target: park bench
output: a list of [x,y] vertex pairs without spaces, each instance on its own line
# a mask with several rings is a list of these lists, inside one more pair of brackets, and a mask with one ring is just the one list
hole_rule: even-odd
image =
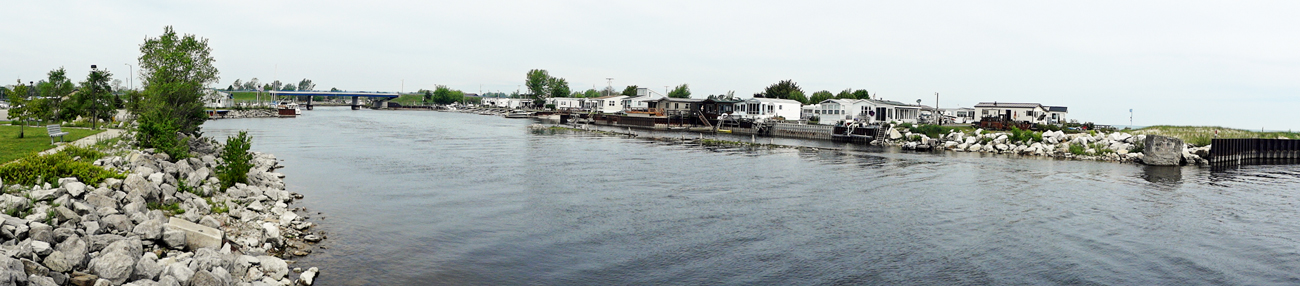
[[51,144],[54,144],[54,137],[58,136],[61,143],[64,139],[63,136],[69,134],[68,132],[63,132],[60,125],[57,124],[53,125],[46,125],[47,132],[51,139]]

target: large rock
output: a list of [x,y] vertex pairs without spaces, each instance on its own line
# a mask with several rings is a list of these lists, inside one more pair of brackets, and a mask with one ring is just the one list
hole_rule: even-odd
[[299,284],[303,285],[308,286],[312,285],[314,283],[314,279],[317,275],[319,271],[317,267],[311,267],[300,275]]
[[75,181],[72,181],[65,184],[61,182],[61,186],[67,191],[67,193],[73,197],[80,197],[86,190],[86,185],[83,183]]
[[157,185],[147,180],[141,175],[133,173],[127,176],[127,177],[123,184],[124,191],[131,193],[138,193],[148,199],[157,199],[158,197],[159,189]]
[[892,140],[897,140],[903,138],[903,135],[896,130],[897,129],[890,128],[888,134],[888,138]]
[[215,275],[210,272],[206,270],[200,270],[191,277],[189,285],[194,286],[223,286],[225,285],[223,281]]
[[162,239],[164,231],[163,222],[156,220],[148,220],[138,225],[133,229],[133,233],[140,235],[141,239],[154,240]]
[[158,264],[155,258],[151,253],[147,253],[140,259],[136,263],[130,280],[142,280],[140,279],[152,280],[157,279],[159,275],[163,270],[163,267]]
[[115,285],[120,285],[130,278],[135,268],[135,258],[121,251],[113,251],[96,258],[92,260],[89,269],[92,274],[99,275],[101,278],[112,281]]
[[208,248],[217,249],[221,247],[223,237],[224,233],[217,229],[201,225],[176,217],[172,217],[166,225],[167,229],[185,231],[186,248],[192,251],[201,248]]
[[277,280],[284,278],[288,274],[289,270],[287,263],[279,258],[268,256],[259,256],[257,257],[260,262],[260,267],[267,277]]
[[1176,166],[1182,164],[1185,145],[1179,138],[1156,135],[1148,135],[1144,141],[1144,145],[1142,162],[1147,165],[1164,166]]
[[172,249],[178,249],[176,250],[184,249],[186,241],[186,232],[182,230],[173,228],[164,228],[163,236],[162,240],[163,240],[164,245]]
[[131,219],[125,215],[117,214],[109,215],[100,220],[103,227],[110,230],[123,232],[128,233],[132,232],[134,229],[134,225]]
[[159,275],[166,276],[170,276],[174,278],[183,285],[187,285],[191,278],[195,273],[195,272],[186,266],[180,263],[172,263],[165,266],[163,272]]
[[28,283],[28,275],[25,270],[24,264],[20,260],[5,256],[0,256],[0,285],[22,285]]

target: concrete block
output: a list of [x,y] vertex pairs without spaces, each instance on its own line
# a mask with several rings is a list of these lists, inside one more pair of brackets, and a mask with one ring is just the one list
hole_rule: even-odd
[[215,250],[221,248],[224,233],[217,229],[191,222],[181,218],[171,217],[165,227],[172,230],[180,230],[185,232],[185,245],[188,250],[193,251],[202,248],[210,248]]

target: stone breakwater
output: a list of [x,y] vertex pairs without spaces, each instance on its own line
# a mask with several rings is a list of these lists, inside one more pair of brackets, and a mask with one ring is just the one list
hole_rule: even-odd
[[311,285],[319,271],[314,267],[304,270],[285,259],[309,254],[314,244],[325,238],[324,233],[312,233],[313,223],[289,205],[303,195],[286,191],[282,175],[273,171],[283,167],[273,155],[255,152],[252,161],[254,166],[248,173],[248,184],[241,183],[222,191],[214,170],[219,164],[212,151],[222,147],[195,148],[212,152],[172,163],[167,155],[146,150],[121,150],[122,156],[110,156],[97,160],[93,164],[127,173],[125,180],[109,179],[92,187],[73,178],[59,179],[57,185],[7,186],[0,198],[0,209],[23,216],[0,215],[0,285]]
[[[1041,139],[1019,140],[1012,139],[1013,133],[1001,132],[987,132],[979,128],[969,135],[955,130],[938,138],[931,138],[924,134],[905,132],[890,128],[882,139],[874,140],[873,144],[882,145],[899,146],[905,149],[938,149],[962,152],[976,152],[1000,154],[1012,154],[1086,160],[1125,162],[1142,162],[1145,155],[1143,145],[1147,135],[1133,135],[1122,132],[1106,133],[1102,132],[1067,134],[1061,131],[1049,131],[1041,133]],[[1181,161],[1187,164],[1207,165],[1210,146],[1192,147],[1185,146],[1181,147]]]
[[271,109],[249,109],[245,110],[231,110],[223,116],[218,116],[212,118],[214,119],[228,119],[251,118],[268,118],[279,117],[278,111]]

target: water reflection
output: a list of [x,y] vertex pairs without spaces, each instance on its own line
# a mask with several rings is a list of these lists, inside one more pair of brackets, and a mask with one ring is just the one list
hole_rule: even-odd
[[1182,182],[1183,168],[1179,166],[1143,166],[1141,177],[1147,181],[1164,187],[1173,188],[1177,188]]

